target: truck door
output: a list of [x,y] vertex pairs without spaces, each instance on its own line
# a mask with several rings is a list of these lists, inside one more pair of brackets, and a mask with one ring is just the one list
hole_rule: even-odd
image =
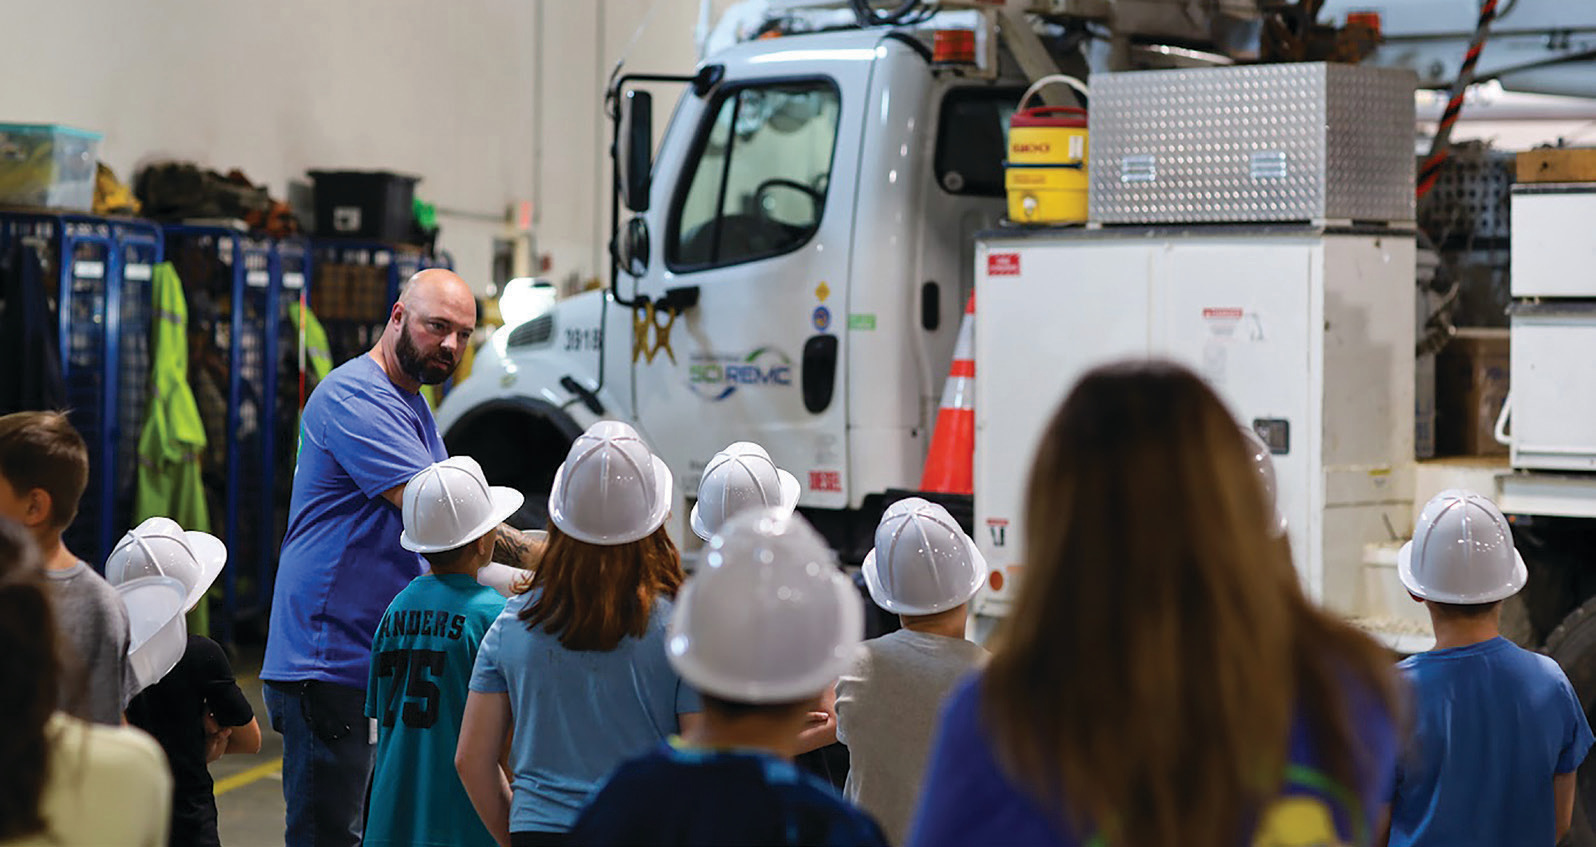
[[633,402],[639,422],[677,476],[679,488],[691,498],[706,460],[732,440],[757,440],[804,484],[803,505],[829,507],[846,505],[838,473],[845,465],[846,323],[850,243],[861,104],[844,93],[865,91],[871,51],[854,51],[855,59],[827,58],[824,71],[800,61],[783,62],[780,75],[742,81],[734,75],[703,98],[688,94],[661,151],[650,196],[656,232],[650,235],[655,261],[636,283],[635,296],[694,303],[671,320],[668,311],[634,310]]

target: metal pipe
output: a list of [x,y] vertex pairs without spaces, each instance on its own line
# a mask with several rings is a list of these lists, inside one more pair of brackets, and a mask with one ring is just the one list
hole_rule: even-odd
[[1496,16],[1497,0],[1485,0],[1481,8],[1474,35],[1460,71],[1451,88],[1449,102],[1443,114],[1428,157],[1418,175],[1417,197],[1421,198],[1427,194],[1438,178],[1440,170],[1450,153],[1450,135],[1461,111],[1466,91],[1473,78],[1479,58],[1489,34],[1491,25]]

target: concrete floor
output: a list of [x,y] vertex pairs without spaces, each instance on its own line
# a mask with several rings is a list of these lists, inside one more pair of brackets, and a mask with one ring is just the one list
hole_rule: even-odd
[[253,706],[262,731],[263,744],[260,753],[252,756],[240,755],[225,756],[210,766],[216,785],[220,842],[227,847],[279,847],[283,844],[284,818],[281,772],[282,739],[271,727],[263,701],[258,673],[260,665],[260,648],[240,656],[234,668],[238,684]]

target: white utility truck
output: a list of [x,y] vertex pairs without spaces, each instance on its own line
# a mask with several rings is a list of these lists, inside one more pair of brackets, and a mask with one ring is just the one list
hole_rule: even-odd
[[[1113,85],[1136,85],[1135,68],[1222,65],[1255,57],[1260,35],[1279,26],[1251,0],[971,0],[970,40],[936,34],[950,18],[908,1],[887,14],[858,3],[770,3],[776,36],[737,43],[706,58],[693,76],[623,76],[613,86],[617,202],[612,287],[568,298],[540,317],[497,331],[436,414],[450,452],[477,456],[492,480],[528,494],[516,524],[539,527],[554,472],[575,436],[597,418],[627,419],[641,431],[676,474],[675,537],[691,555],[697,540],[684,526],[704,461],[731,441],[757,440],[803,483],[802,510],[848,562],[860,561],[887,499],[917,487],[966,298],[978,288],[974,536],[1002,575],[978,599],[986,615],[1001,615],[1021,570],[1019,498],[1036,433],[1075,376],[1114,356],[1163,355],[1187,362],[1214,382],[1234,413],[1274,447],[1297,565],[1315,597],[1422,650],[1422,630],[1387,565],[1389,546],[1409,533],[1415,502],[1459,481],[1495,496],[1512,515],[1533,574],[1522,608],[1591,706],[1596,686],[1596,570],[1588,567],[1596,528],[1596,413],[1548,453],[1515,445],[1513,466],[1414,463],[1415,243],[1412,210],[1412,104],[1382,125],[1411,139],[1385,175],[1346,172],[1405,194],[1405,206],[1347,213],[1333,203],[1223,220],[1181,216],[1169,198],[1114,194],[1176,163],[1114,144],[1158,128],[1102,124]],[[1127,201],[1089,227],[1030,229],[1003,226],[1007,121],[1031,79],[1061,67],[1092,87],[1092,194]],[[1480,72],[1530,89],[1596,95],[1595,51],[1596,10],[1519,0],[1499,16],[1503,51],[1485,50]],[[1384,43],[1366,64],[1409,68],[1423,85],[1446,85],[1465,51],[1480,7],[1472,0],[1300,3],[1326,20],[1374,10],[1384,15]],[[1517,285],[1515,295],[1531,299],[1514,318],[1514,438],[1535,436],[1561,384],[1521,372],[1520,352],[1545,348],[1564,365],[1591,361],[1596,285],[1576,285],[1545,296]],[[803,33],[798,5],[844,7],[888,22]],[[1280,179],[1298,154],[1345,144],[1325,137],[1244,164],[1246,180]],[[654,153],[650,86],[670,80],[686,87]],[[1588,278],[1593,259],[1538,248],[1570,279]],[[1332,65],[1259,65],[1286,74],[1338,73]],[[1202,84],[1164,110],[1205,106]],[[1589,239],[1572,232],[1558,244],[1588,250]],[[1520,324],[1553,344],[1519,341]],[[1136,124],[1134,110],[1116,109],[1114,119]],[[1028,11],[1037,30],[1019,33]]]

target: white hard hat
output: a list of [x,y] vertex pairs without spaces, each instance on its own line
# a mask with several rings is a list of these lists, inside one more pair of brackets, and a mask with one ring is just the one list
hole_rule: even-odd
[[1513,544],[1510,528],[1505,517],[1491,500],[1468,490],[1448,489],[1438,494],[1425,505],[1418,519],[1412,539],[1398,553],[1398,571],[1401,582],[1415,596],[1435,602],[1466,605],[1493,603],[1513,595],[1525,586],[1528,569]]
[[705,694],[744,703],[784,703],[811,697],[831,685],[848,665],[863,634],[863,605],[851,582],[841,574],[825,541],[799,516],[776,509],[755,509],[736,514],[710,542],[708,556],[680,593],[668,627],[667,654],[672,666],[689,683]]
[[1286,519],[1278,505],[1278,489],[1276,473],[1270,449],[1252,428],[1243,426],[1239,428],[1244,435],[1249,458],[1266,493],[1269,505],[1273,510],[1273,525],[1269,527],[1272,535],[1279,537],[1286,535],[1288,527]]
[[753,442],[735,442],[711,458],[700,481],[696,502],[690,514],[690,525],[695,534],[707,541],[730,517],[747,508],[776,507],[789,513],[795,508],[800,495],[800,487],[795,475],[778,468],[763,447]]
[[186,531],[174,520],[164,517],[151,517],[124,535],[113,549],[106,562],[105,573],[108,582],[115,586],[143,577],[164,576],[177,579],[185,588],[185,611],[194,608],[221,572],[227,560],[227,547],[215,536],[200,531]]
[[402,502],[403,528],[399,542],[405,549],[421,553],[435,553],[454,549],[481,538],[520,508],[524,500],[523,494],[511,487],[489,486],[478,462],[469,456],[457,456],[435,463],[417,473],[404,488]]
[[187,648],[187,634],[184,610],[185,586],[178,579],[162,576],[143,576],[118,584],[116,589],[126,611],[129,622],[130,639],[127,655],[138,688],[142,689],[158,681],[173,669]]
[[886,510],[875,532],[875,547],[867,553],[861,569],[873,601],[891,613],[910,615],[926,615],[941,612],[967,602],[987,579],[988,565],[973,543],[943,506],[912,496],[896,502]]
[[595,423],[574,442],[565,461],[556,472],[549,501],[549,513],[553,524],[570,537],[592,544],[612,546],[644,539],[662,526],[672,501],[672,476],[666,464],[654,454],[630,425],[617,421],[606,420]]

